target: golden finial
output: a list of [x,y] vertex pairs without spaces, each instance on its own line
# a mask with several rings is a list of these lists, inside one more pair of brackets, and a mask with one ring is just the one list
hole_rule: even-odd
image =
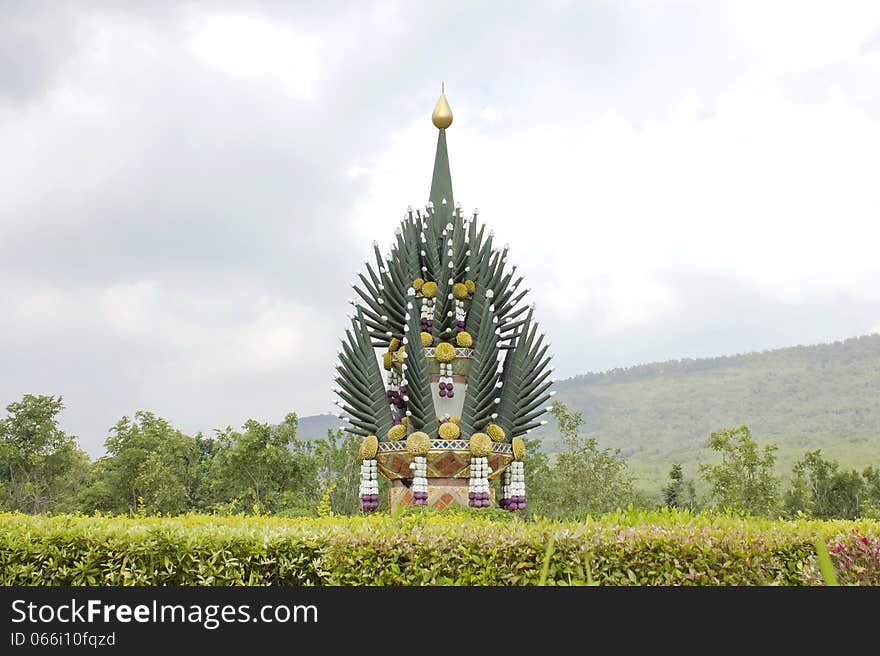
[[432,121],[435,126],[440,129],[444,129],[449,127],[453,120],[453,115],[445,96],[445,85],[441,82],[441,94],[432,113]]

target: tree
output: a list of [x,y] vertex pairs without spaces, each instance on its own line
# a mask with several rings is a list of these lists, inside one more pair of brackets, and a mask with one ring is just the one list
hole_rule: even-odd
[[710,495],[717,506],[734,509],[750,514],[771,516],[778,504],[778,478],[773,474],[776,446],[771,444],[760,448],[752,438],[748,427],[742,426],[735,429],[727,429],[710,434],[709,447],[722,454],[722,463],[717,465],[700,465],[701,477],[711,485]]
[[211,469],[211,488],[216,502],[235,500],[248,510],[259,512],[273,512],[308,513],[313,511],[319,496],[317,477],[317,461],[308,444],[296,439],[297,415],[290,412],[281,424],[274,426],[251,419],[243,424],[243,432],[234,431],[230,428],[218,433],[216,450]]
[[823,519],[837,518],[850,519],[860,516],[862,504],[869,496],[870,468],[866,472],[865,480],[855,471],[840,471],[838,462],[822,458],[820,450],[805,453],[792,469],[792,484],[785,496],[785,511],[790,516],[796,516],[799,511],[813,517]]
[[319,482],[323,490],[333,489],[330,495],[330,510],[336,514],[355,514],[359,508],[360,461],[358,457],[358,448],[361,442],[362,437],[339,430],[333,431],[328,429],[326,437],[314,441],[314,453],[317,460]]
[[111,434],[105,442],[107,455],[96,463],[97,476],[92,488],[81,495],[80,501],[87,508],[90,503],[100,510],[124,513],[143,510],[149,513],[179,514],[200,506],[202,479],[206,465],[203,438],[189,436],[176,429],[166,420],[146,411],[137,411],[132,419],[124,415],[111,430]]
[[548,454],[541,449],[541,438],[525,438],[524,440],[527,456],[524,469],[527,504],[530,512],[550,517],[554,510],[555,492],[553,483],[554,475]]
[[865,518],[880,519],[880,468],[869,466],[863,470],[862,475],[865,482],[865,501],[862,505],[860,515]]
[[[572,517],[605,512],[625,506],[636,498],[631,475],[626,462],[617,449],[603,449],[598,446],[597,440],[579,435],[583,424],[582,413],[571,413],[563,403],[554,402],[551,411],[557,419],[564,449],[557,454],[549,473],[549,484],[538,490],[540,507],[547,515]],[[533,496],[527,486],[527,498]],[[534,465],[530,456],[528,469]]]
[[77,446],[76,437],[67,434],[58,427],[57,416],[64,407],[62,397],[26,394],[21,401],[6,406],[8,416],[0,421],[0,505],[9,509],[29,513],[36,513],[52,510],[72,510],[77,489],[87,477],[89,466],[88,456]]
[[664,503],[667,507],[695,509],[697,505],[696,500],[696,496],[694,483],[690,480],[685,479],[682,466],[680,463],[673,464],[669,474],[671,481],[668,485],[663,488],[663,495]]

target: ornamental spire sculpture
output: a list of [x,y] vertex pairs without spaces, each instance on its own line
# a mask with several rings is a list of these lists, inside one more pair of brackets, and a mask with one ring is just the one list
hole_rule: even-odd
[[389,508],[411,505],[490,507],[495,499],[500,507],[513,511],[525,509],[524,434],[547,422],[539,420],[552,396],[549,346],[533,317],[534,306],[523,304],[527,292],[514,265],[508,266],[508,247],[495,248],[493,234],[480,222],[477,209],[467,218],[453,199],[446,133],[454,118],[443,90],[431,118],[439,132],[429,200],[423,210],[408,207],[387,256],[373,243],[375,264],[367,262],[353,287],[357,296],[336,365],[335,390],[347,431],[364,437],[359,454],[361,461],[360,506],[365,513],[379,508],[378,473],[390,479]]

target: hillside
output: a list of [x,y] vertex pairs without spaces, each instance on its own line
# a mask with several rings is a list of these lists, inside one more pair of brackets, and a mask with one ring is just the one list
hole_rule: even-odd
[[[705,447],[710,431],[747,424],[758,443],[777,443],[780,471],[787,474],[792,463],[806,451],[819,448],[846,466],[860,469],[867,464],[880,465],[880,335],[875,334],[828,344],[803,346],[725,357],[671,361],[587,374],[557,382],[557,399],[583,414],[588,434],[598,439],[602,446],[620,448],[639,477],[640,486],[652,493],[661,489],[672,462],[683,462],[687,476],[696,476],[698,463],[711,460],[713,454]],[[302,436],[317,437],[340,424],[330,414],[302,418]],[[546,451],[558,449],[558,437],[551,422],[541,434]]]
[[[753,437],[761,443],[777,443],[780,469],[788,473],[791,463],[805,451],[818,448],[844,465],[859,468],[868,463],[880,464],[880,335],[871,335],[828,344],[802,346],[719,358],[663,362],[580,376],[557,383],[558,400],[583,413],[588,432],[604,446],[620,448],[640,476],[643,488],[657,490],[673,462],[683,462],[688,475],[696,475],[697,464],[713,457],[705,447],[710,431],[746,424],[751,428]],[[547,429],[544,447],[553,452],[557,434]]]
[[318,414],[320,415],[303,416],[298,418],[297,436],[302,439],[310,440],[322,438],[326,437],[328,430],[335,430],[341,426],[343,422],[335,416],[328,414]]

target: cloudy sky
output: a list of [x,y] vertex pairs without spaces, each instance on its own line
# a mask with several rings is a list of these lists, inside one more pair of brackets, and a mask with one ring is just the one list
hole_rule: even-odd
[[7,405],[25,393],[63,394],[67,407],[61,422],[96,456],[110,427],[122,415],[149,408],[189,432],[237,425],[249,417],[276,422],[288,411],[312,414],[331,410],[331,366],[348,310],[349,284],[376,240],[387,246],[406,207],[427,201],[436,134],[429,118],[443,79],[455,118],[448,134],[455,197],[467,211],[477,207],[526,277],[562,376],[664,359],[718,355],[839,339],[880,330],[880,3],[738,2],[177,2],[0,2],[0,402]]

